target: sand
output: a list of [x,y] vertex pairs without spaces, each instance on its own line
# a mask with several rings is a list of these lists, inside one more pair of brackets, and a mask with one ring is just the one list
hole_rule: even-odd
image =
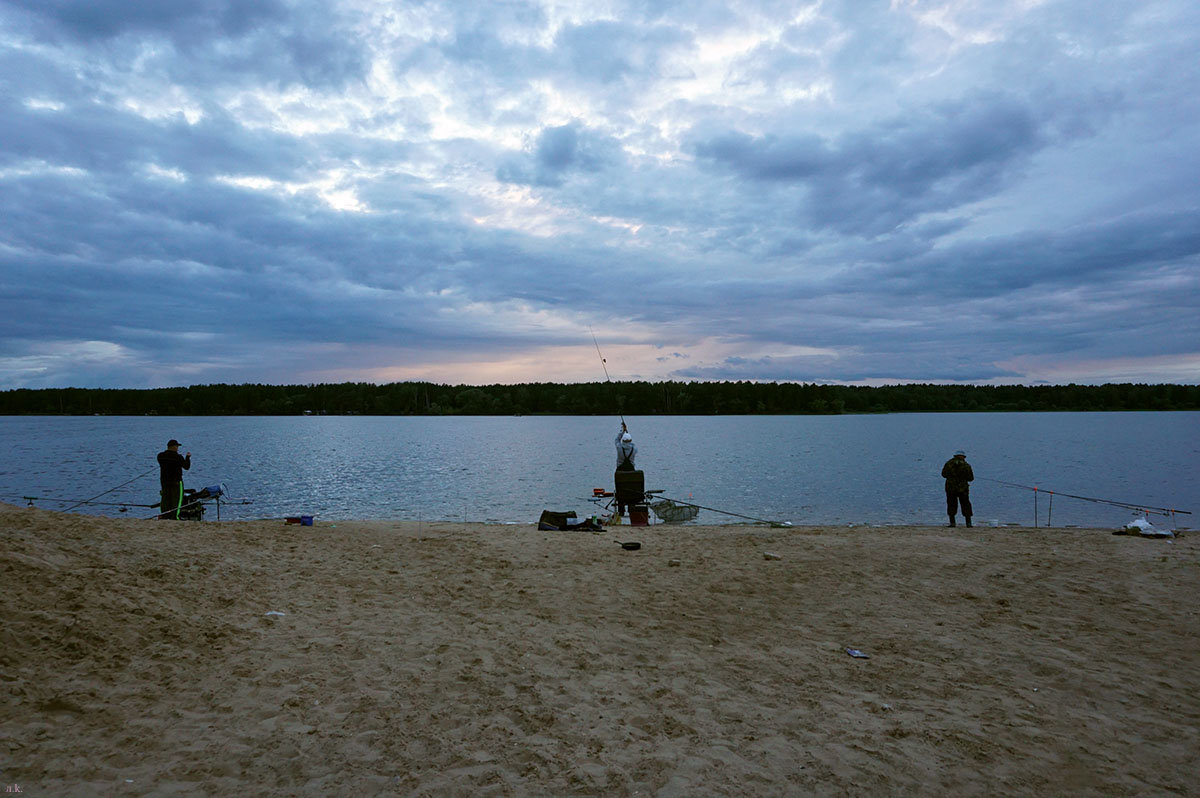
[[[601,534],[479,524],[324,521],[309,527],[270,522],[197,523],[98,518],[0,504],[0,610],[0,782],[31,795],[707,795],[1200,795],[1200,533],[1167,542],[1082,529],[690,526],[618,527]],[[640,551],[624,551],[614,540],[640,540]]]

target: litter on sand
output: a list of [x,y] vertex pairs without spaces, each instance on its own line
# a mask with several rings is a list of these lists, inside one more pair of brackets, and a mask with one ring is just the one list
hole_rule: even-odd
[[862,651],[854,648],[845,648],[846,653],[855,658],[869,658],[869,655]]
[[624,542],[617,540],[615,541],[625,550],[633,551],[641,548],[640,542],[634,541]]
[[266,617],[281,617],[285,616],[285,613],[280,611],[267,611],[265,614]]

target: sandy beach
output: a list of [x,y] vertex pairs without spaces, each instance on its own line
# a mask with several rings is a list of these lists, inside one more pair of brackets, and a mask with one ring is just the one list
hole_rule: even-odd
[[[276,521],[197,523],[98,518],[0,504],[1,631],[0,650],[0,782],[30,795],[878,795],[1200,795],[1200,532],[1159,541],[1085,529],[703,526],[612,527],[604,533],[539,531],[531,525],[318,521],[311,528]],[[614,541],[639,540],[642,549],[627,552]]]

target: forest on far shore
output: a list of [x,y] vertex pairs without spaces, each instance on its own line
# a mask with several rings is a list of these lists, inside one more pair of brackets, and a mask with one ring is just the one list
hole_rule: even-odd
[[424,382],[312,384],[304,385],[216,384],[150,389],[55,388],[0,390],[0,415],[470,415],[693,415],[1073,411],[1200,410],[1200,385],[1140,384],[1001,386],[919,384],[870,387],[803,383],[626,381],[621,382],[447,385]]

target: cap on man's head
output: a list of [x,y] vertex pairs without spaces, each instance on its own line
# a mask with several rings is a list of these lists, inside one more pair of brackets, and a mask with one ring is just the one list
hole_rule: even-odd
[[175,446],[179,446],[181,445],[178,440],[172,439],[167,442],[167,447]]
[[965,451],[964,451],[960,449],[955,452],[955,456],[961,456],[965,457]]
[[632,435],[627,432],[622,435],[622,442],[632,442]]

